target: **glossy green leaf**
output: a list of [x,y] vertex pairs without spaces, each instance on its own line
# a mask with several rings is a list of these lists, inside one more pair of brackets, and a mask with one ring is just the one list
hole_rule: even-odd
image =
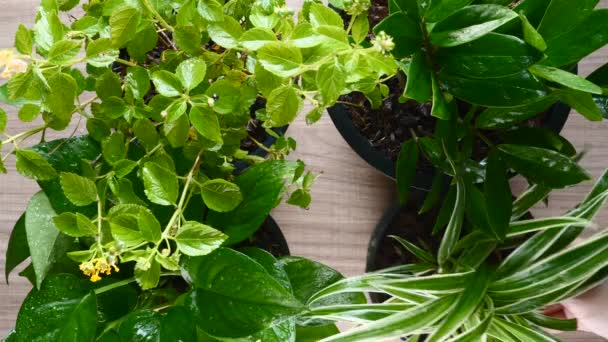
[[501,132],[501,137],[506,144],[527,145],[550,149],[561,153],[572,158],[576,155],[576,148],[565,138],[556,133],[552,130],[540,127],[522,127],[515,130],[503,132]]
[[591,121],[602,121],[602,113],[591,94],[580,91],[574,90],[560,90],[555,92],[559,97],[560,99],[586,118]]
[[522,22],[522,29],[524,36],[524,40],[539,51],[543,52],[547,49],[547,45],[545,40],[543,37],[529,21],[526,16],[522,13],[520,13],[520,18]]
[[431,115],[439,119],[444,120],[449,120],[452,116],[450,105],[447,100],[440,86],[439,82],[433,74],[432,79],[432,102]]
[[[120,323],[118,328],[119,336],[118,338],[122,341],[160,341],[161,329],[161,314],[158,313],[152,310],[140,310],[129,313]],[[184,327],[184,324],[179,325]]]
[[342,19],[338,13],[330,8],[322,4],[316,3],[312,3],[310,6],[310,10],[309,14],[310,22],[314,27],[318,27],[324,25],[334,26],[342,28],[345,26]]
[[276,89],[270,93],[267,104],[266,109],[270,119],[268,122],[272,127],[281,127],[290,124],[296,117],[303,107],[303,101],[296,91],[294,87],[285,85]]
[[25,226],[25,214],[22,214],[15,224],[11,232],[6,251],[5,262],[5,275],[6,283],[9,284],[9,276],[12,271],[25,260],[30,257],[30,253],[27,238]]
[[440,73],[439,78],[442,83],[451,94],[470,103],[482,106],[495,107],[511,107],[529,104],[537,102],[547,95],[547,91],[542,83],[527,70],[517,74],[503,77],[484,79],[476,79],[465,76],[456,75],[445,72]]
[[455,12],[463,8],[473,2],[472,0],[446,0],[442,1],[431,1],[429,7],[426,11],[424,17],[428,22],[433,23],[441,21]]
[[[144,24],[143,28],[140,28],[134,37],[128,42],[127,47],[127,51],[130,57],[138,62],[145,63],[147,59],[148,53],[152,51],[156,47],[158,43],[158,36],[155,27],[151,22]],[[139,27],[143,26],[140,23]]]
[[143,178],[146,195],[151,202],[162,205],[171,205],[177,203],[179,188],[178,180],[176,174],[170,170],[167,169],[154,162],[147,162],[143,168]]
[[242,193],[237,185],[221,179],[215,179],[204,182],[201,186],[201,194],[206,206],[217,212],[227,212],[233,210],[240,204],[243,199]]
[[185,261],[183,268],[186,279],[196,288],[186,300],[187,305],[198,313],[198,325],[206,332],[211,335],[221,337],[245,337],[269,327],[273,324],[301,312],[304,308],[302,304],[264,269],[261,265],[245,255],[230,249],[220,248],[208,256],[190,258]]
[[238,104],[241,100],[241,91],[233,83],[227,80],[218,80],[211,85],[206,91],[205,94],[210,97],[216,98],[213,106],[212,107],[214,111],[220,114],[232,114],[236,111]]
[[522,40],[514,36],[495,33],[489,33],[478,39],[456,47],[448,48],[444,48],[437,50],[436,59],[447,73],[465,75],[472,78],[492,78],[518,74],[541,59],[543,54],[531,47]]
[[[148,72],[145,68],[139,67],[129,67],[127,70],[127,74],[124,81],[125,85],[125,97],[129,103],[130,102],[144,98],[148,93],[151,87],[150,84],[150,78]],[[116,96],[120,96],[120,92],[119,94]]]
[[193,54],[197,52],[201,49],[201,44],[202,36],[200,31],[197,27],[190,25],[186,26],[176,26],[174,33],[174,38],[176,43],[180,48],[189,53]]
[[[451,255],[454,247],[460,236],[460,232],[462,227],[465,211],[465,206],[466,190],[464,181],[457,175],[456,182],[456,197],[453,210],[438,251],[438,261],[440,265],[443,265]],[[454,164],[452,167],[455,168]],[[458,174],[455,169],[456,174]]]
[[54,217],[53,218],[53,223],[56,228],[63,233],[69,236],[75,237],[90,236],[94,236],[97,232],[97,227],[93,224],[89,218],[79,213],[72,213],[66,212]]
[[190,123],[186,115],[182,115],[176,120],[172,122],[166,122],[163,126],[163,132],[169,143],[171,147],[175,148],[180,147],[184,145],[188,139],[190,130]]
[[407,57],[421,48],[422,42],[422,34],[419,22],[415,22],[402,12],[398,12],[390,15],[381,21],[373,30],[375,34],[379,34],[379,32],[383,31],[394,39],[395,47],[391,52],[395,57],[400,58]]
[[18,315],[16,325],[16,330],[20,339],[30,341],[54,340],[59,341],[94,341],[97,325],[97,307],[95,293],[90,293],[85,282],[72,275],[66,274],[52,275],[42,286],[39,290],[34,289],[28,294]]
[[526,319],[539,326],[555,330],[566,331],[577,331],[577,319],[559,319],[551,317],[536,313],[529,313],[522,316]]
[[220,144],[223,143],[220,124],[217,115],[211,110],[205,107],[193,107],[190,111],[190,120],[197,131],[205,138]]
[[407,75],[407,84],[403,96],[413,99],[419,102],[426,102],[431,98],[432,86],[432,72],[427,62],[425,53],[417,52],[412,57],[412,58]]
[[161,270],[159,262],[153,259],[147,269],[143,269],[136,266],[134,272],[134,276],[137,282],[142,290],[146,290],[153,289],[157,287],[160,279],[160,274]]
[[533,65],[528,69],[534,74],[547,80],[558,83],[572,89],[595,94],[602,94],[602,88],[587,80],[579,76],[557,68],[541,65]]
[[199,14],[205,19],[211,22],[218,22],[224,20],[224,17],[222,8],[222,4],[215,0],[199,0],[197,3],[197,9]]
[[102,142],[102,151],[104,159],[111,165],[115,164],[126,157],[127,150],[126,150],[124,133],[118,131],[106,138]]
[[555,218],[546,218],[526,220],[510,223],[509,230],[507,236],[512,237],[542,230],[563,228],[571,226],[581,226],[585,227],[591,225],[591,222],[585,219],[573,217],[557,217]]
[[141,119],[134,122],[132,129],[138,141],[149,151],[156,147],[159,143],[160,139],[156,126],[149,120],[145,119]]
[[240,38],[240,44],[247,49],[254,51],[257,51],[267,43],[277,41],[276,36],[274,32],[268,29],[264,28],[253,28],[243,33],[243,34]]
[[507,163],[511,167],[523,175],[534,183],[554,188],[561,188],[581,182],[590,178],[587,172],[571,159],[555,151],[529,146],[503,144],[498,146],[502,157]]
[[300,50],[293,45],[285,42],[271,42],[262,47],[258,52],[258,57],[261,64],[268,71],[281,77],[290,77],[300,73],[300,66],[303,62],[303,58]]
[[419,247],[400,237],[391,235],[390,237],[396,240],[400,245],[419,259],[426,262],[430,264],[435,264],[436,260],[432,254]]
[[125,6],[113,13],[109,20],[110,28],[110,34],[114,47],[119,48],[125,46],[136,34],[139,23],[141,19],[141,12],[135,8],[129,6]]
[[369,21],[367,16],[365,13],[358,15],[355,19],[353,24],[351,33],[354,40],[356,44],[360,44],[366,39],[368,34],[370,30],[370,26]]
[[178,98],[167,107],[165,111],[160,113],[166,114],[166,122],[173,122],[177,120],[185,114],[187,109],[188,104],[186,100],[181,98]]
[[60,184],[65,195],[75,206],[85,206],[97,201],[97,189],[95,183],[89,179],[73,173],[61,173],[60,178]]
[[576,25],[584,21],[591,13],[600,0],[584,0],[573,2],[566,0],[552,0],[547,7],[544,15],[538,27],[538,31],[545,39],[549,40],[571,30]]
[[221,246],[221,244],[229,237],[212,227],[193,221],[189,221],[181,226],[175,238],[178,248],[183,254],[191,256],[201,256],[209,254]]
[[297,325],[296,329],[297,342],[316,342],[322,339],[339,333],[339,331],[335,324],[326,324],[328,325],[316,326],[303,326]]
[[497,153],[491,153],[487,161],[486,170],[486,179],[484,185],[484,193],[485,195],[488,220],[497,238],[500,240],[504,239],[508,229],[512,211],[512,195],[506,166]]
[[536,116],[540,113],[544,112],[557,101],[557,97],[553,95],[549,95],[549,96],[539,99],[539,101],[525,105],[513,107],[497,108],[489,108],[483,111],[476,119],[476,127],[487,129],[509,128],[518,123]]
[[165,70],[161,70],[153,73],[152,76],[152,80],[154,84],[157,91],[162,95],[168,97],[174,97],[179,96],[182,92],[182,86],[180,80],[173,74]]
[[243,33],[241,26],[237,20],[229,16],[225,16],[223,20],[221,21],[210,23],[207,29],[210,37],[214,42],[223,47],[229,49],[236,48]]
[[406,203],[408,195],[416,173],[418,158],[418,147],[416,139],[411,139],[403,143],[398,158],[396,168],[396,175],[398,192],[400,201],[402,204]]
[[161,228],[160,224],[157,219],[151,211],[142,206],[137,216],[137,226],[142,236],[145,240],[150,242],[157,243],[161,240]]
[[179,306],[174,306],[162,319],[161,323],[160,336],[159,341],[169,342],[197,341],[197,336],[196,322],[190,313],[186,308]]
[[16,167],[18,172],[25,177],[40,181],[46,181],[51,180],[57,177],[57,173],[50,163],[43,158],[39,153],[29,150],[18,149],[16,152]]
[[517,17],[518,15],[507,7],[489,4],[490,5],[474,5],[465,7],[455,12],[444,20],[435,25],[431,33],[431,42],[435,45],[446,47],[458,46],[475,40],[489,33]]

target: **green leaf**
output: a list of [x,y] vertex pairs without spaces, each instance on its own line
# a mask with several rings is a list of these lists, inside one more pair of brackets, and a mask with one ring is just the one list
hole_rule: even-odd
[[216,112],[220,114],[231,114],[236,110],[241,98],[241,91],[233,83],[225,79],[223,80],[219,80],[213,83],[205,92],[206,95],[210,97],[217,98],[212,108]]
[[433,255],[417,246],[402,238],[397,236],[392,235],[388,237],[395,239],[403,248],[404,248],[415,256],[422,261],[432,264],[436,264],[436,261]]
[[548,48],[544,51],[548,57],[542,64],[560,67],[575,64],[586,56],[606,45],[608,41],[608,9],[600,9],[592,12],[586,19],[567,30],[560,30],[558,35],[546,40]]
[[26,122],[30,122],[37,118],[41,111],[41,109],[38,105],[32,104],[24,104],[19,111],[18,116],[21,121]]
[[174,33],[174,38],[177,45],[183,50],[189,53],[194,54],[201,50],[201,44],[202,36],[200,30],[194,26],[189,25],[187,26],[176,26]]
[[332,336],[340,332],[335,324],[326,324],[328,325],[316,326],[303,326],[297,325],[296,330],[297,342],[316,342],[320,341],[324,338]]
[[31,255],[34,271],[36,275],[36,285],[38,289],[57,258],[61,257],[61,254],[65,248],[69,239],[60,233],[53,223],[53,218],[57,215],[52,207],[48,197],[42,192],[37,192],[29,202],[26,211],[25,226],[29,248]]
[[586,118],[591,121],[602,121],[602,114],[600,108],[598,107],[591,94],[580,91],[574,90],[559,90],[554,93],[560,98],[560,99]]
[[302,55],[299,49],[289,43],[283,42],[270,42],[262,47],[258,52],[259,61],[266,70],[281,77],[290,77],[294,76],[300,72],[300,67],[303,61]]
[[18,172],[25,177],[40,181],[44,181],[51,180],[57,177],[57,173],[50,163],[46,160],[37,152],[30,150],[17,149],[16,154],[16,167]]
[[[113,341],[161,341],[160,336],[162,333],[162,328],[161,315],[153,310],[143,309],[142,310],[134,311],[129,314],[121,320],[120,325],[117,330],[119,335],[108,340],[108,342]],[[184,327],[188,322],[181,322],[179,326]]]
[[482,106],[495,107],[511,107],[529,104],[537,102],[547,95],[545,87],[537,78],[527,71],[513,75],[502,77],[486,79],[476,79],[465,76],[456,75],[445,72],[440,73],[439,78],[448,91],[455,96],[470,103]]
[[150,22],[145,24],[145,26],[139,30],[136,34],[127,44],[127,51],[130,57],[135,60],[141,63],[146,63],[148,53],[156,47],[158,43],[158,35],[155,26]]
[[111,41],[114,47],[119,48],[123,47],[136,36],[138,26],[141,19],[141,12],[135,8],[129,6],[125,6],[113,12],[109,20]]
[[160,224],[152,212],[148,209],[142,206],[137,217],[137,226],[142,236],[146,241],[154,243],[158,243],[161,239],[162,230]]
[[119,56],[119,50],[112,45],[112,40],[108,38],[101,38],[92,41],[88,44],[86,49],[87,63],[95,67],[106,67],[115,61]]
[[543,37],[528,20],[526,16],[522,13],[520,13],[520,18],[522,22],[522,28],[524,36],[524,40],[530,45],[542,52],[547,49],[547,45],[545,40]]
[[555,330],[566,331],[577,331],[577,319],[559,319],[555,318],[532,312],[527,314],[523,315],[524,318],[541,327]]
[[112,237],[126,246],[132,246],[140,244],[146,241],[143,236],[139,226],[139,217],[143,207],[138,205],[128,204],[123,204],[112,207],[107,218],[110,225]]
[[536,116],[540,113],[544,112],[557,101],[557,97],[553,95],[549,95],[549,96],[542,98],[538,101],[525,105],[513,107],[497,108],[489,108],[483,111],[478,117],[476,121],[476,126],[480,128],[489,129],[509,128],[519,122],[521,122]]
[[213,111],[206,107],[192,107],[190,111],[190,120],[192,124],[195,128],[203,137],[219,144],[222,144],[223,142],[220,125],[217,115]]
[[534,183],[554,188],[561,188],[581,182],[590,178],[587,172],[571,159],[555,151],[529,146],[502,144],[497,147],[502,153],[502,157],[507,163],[511,167],[523,175]]
[[179,98],[174,101],[161,113],[166,114],[166,123],[174,122],[184,115],[186,113],[188,104],[187,99]]
[[170,72],[165,70],[161,70],[153,73],[152,76],[152,80],[154,84],[157,91],[162,95],[168,97],[174,97],[178,96],[182,94],[182,86],[180,80],[175,75]]
[[0,133],[4,133],[8,122],[8,117],[6,112],[1,107],[0,110]]
[[97,189],[95,183],[89,179],[73,173],[61,173],[60,177],[60,181],[62,189],[67,198],[76,206],[85,206],[97,201]]
[[175,237],[175,241],[179,250],[185,255],[194,256],[201,256],[209,254],[221,246],[228,236],[217,230],[211,227],[194,221],[190,221],[182,225]]
[[149,151],[158,146],[160,139],[158,133],[154,124],[150,120],[146,119],[136,120],[132,129],[135,136],[140,143]]
[[12,229],[6,250],[5,269],[5,275],[6,283],[9,284],[9,275],[17,266],[30,257],[30,253],[27,239],[27,235],[25,227],[25,214],[22,214]]
[[482,37],[469,43],[455,47],[449,48],[444,48],[437,50],[436,62],[443,66],[445,72],[453,74],[465,75],[472,78],[490,78],[501,77],[520,73],[524,70],[540,60],[543,56],[540,52],[533,48],[517,37],[495,33],[489,33]]
[[468,330],[446,341],[451,342],[473,342],[477,341],[485,336],[494,316],[490,313],[479,323]]
[[162,167],[158,164],[153,162],[147,162],[143,168],[143,176],[145,191],[146,195],[151,202],[161,205],[171,205],[176,204],[179,190],[179,186],[177,177],[175,173]]
[[274,32],[266,28],[252,28],[244,33],[240,38],[240,44],[248,50],[257,51],[267,43],[277,41],[276,36]]
[[274,323],[295,315],[301,312],[305,308],[294,296],[269,274],[265,268],[254,260],[239,252],[225,248],[220,248],[208,256],[187,258],[182,268],[186,278],[195,288],[190,296],[186,300],[187,306],[199,314],[197,318],[199,326],[206,332],[213,336],[234,338],[247,336],[269,327]]
[[238,21],[230,16],[225,16],[223,20],[218,22],[211,22],[207,28],[208,32],[211,39],[216,43],[224,48],[229,49],[236,48],[243,33],[241,26]]
[[398,58],[404,58],[418,51],[422,45],[422,34],[420,24],[414,21],[403,12],[398,12],[390,15],[384,19],[377,25],[374,27],[373,31],[376,35],[383,31],[394,39],[395,47],[391,53]]
[[310,6],[310,10],[309,14],[310,22],[314,28],[324,25],[335,26],[341,28],[345,27],[344,26],[343,20],[337,12],[322,4],[316,3],[312,3]]
[[201,194],[206,206],[213,210],[219,212],[226,212],[234,210],[239,205],[243,199],[242,193],[237,185],[221,179],[214,179],[205,182],[201,186]]
[[557,68],[541,65],[533,65],[528,69],[534,74],[547,80],[558,83],[572,89],[595,94],[602,94],[602,88],[587,80],[579,76]]
[[55,43],[54,43],[49,52],[48,57],[49,61],[56,64],[62,64],[71,60],[79,54],[82,47],[82,42],[73,40],[61,40]]
[[96,82],[95,90],[99,98],[104,101],[111,97],[122,97],[121,85],[121,81],[117,74],[111,71],[112,70],[108,70],[98,78]]
[[[465,205],[466,191],[464,182],[460,176],[457,176],[456,181],[456,198],[452,213],[438,251],[438,261],[440,265],[443,265],[452,254],[454,246],[459,239],[465,212]],[[458,174],[458,172],[453,165],[454,173]]]
[[92,224],[91,220],[87,217],[79,213],[72,213],[66,212],[52,218],[55,226],[58,230],[67,235],[72,237],[93,236],[97,233],[97,228]]
[[407,198],[416,173],[418,158],[418,150],[417,141],[414,139],[410,139],[403,143],[398,158],[396,168],[396,173],[397,185],[400,201],[403,205],[407,202]]
[[126,158],[127,149],[126,148],[124,139],[125,139],[123,132],[118,131],[106,138],[102,142],[102,152],[104,158],[108,164],[113,165],[119,161]]
[[576,25],[584,21],[592,12],[598,3],[598,0],[582,0],[575,3],[565,0],[552,0],[547,7],[544,15],[538,27],[539,34],[546,39],[549,40],[562,34],[570,30]]
[[503,240],[507,233],[512,211],[512,195],[507,172],[507,167],[497,153],[492,153],[488,158],[486,168],[486,179],[484,185],[484,190],[486,201],[487,215],[490,225],[496,236],[499,240]]
[[224,17],[222,8],[222,4],[215,0],[199,0],[197,6],[198,13],[205,19],[211,22],[218,22],[224,20]]
[[557,229],[560,228],[562,229],[571,226],[575,226],[586,227],[592,224],[591,222],[585,219],[574,217],[554,217],[550,218],[533,219],[514,222],[510,224],[507,236],[512,237],[522,235],[541,230]]
[[285,85],[276,89],[270,93],[267,104],[266,109],[270,119],[267,123],[273,127],[281,127],[290,124],[296,117],[303,107],[303,100],[292,86]]
[[432,102],[431,115],[439,119],[444,120],[449,120],[453,115],[450,107],[451,107],[442,91],[438,81],[433,74],[431,79],[432,87]]
[[299,22],[296,26],[289,37],[289,43],[296,47],[301,48],[309,48],[314,47],[322,43],[314,30],[311,24],[307,22]]
[[550,342],[557,342],[558,340],[541,331],[526,327],[519,324],[515,324],[499,318],[496,318],[492,323],[499,326],[504,330],[517,339],[515,340],[527,341]]
[[112,119],[116,119],[126,117],[129,110],[127,105],[122,98],[113,96],[108,98],[102,102],[101,107],[101,111],[103,114],[103,116]]
[[464,290],[444,320],[431,335],[428,339],[428,342],[434,342],[441,341],[448,337],[458,330],[474,313],[479,305],[484,300],[491,277],[494,274],[487,268],[483,267],[475,271]]
[[191,314],[186,308],[179,306],[173,306],[163,318],[161,323],[160,336],[159,341],[168,342],[197,341],[197,334],[196,323]]
[[185,61],[179,64],[176,71],[177,78],[181,81],[182,85],[188,90],[192,90],[205,80],[206,70],[206,65],[205,61],[199,58],[193,58]]
[[477,39],[489,33],[519,16],[507,7],[488,4],[490,5],[474,5],[465,7],[455,12],[444,20],[435,25],[431,33],[431,42],[435,45],[446,47],[450,47],[464,44]]
[[323,103],[328,106],[334,104],[346,87],[346,77],[344,67],[336,60],[335,60],[322,65],[317,72],[316,80],[317,86],[323,99]]
[[40,8],[34,29],[34,41],[38,48],[39,48],[43,51],[48,51],[55,42],[60,40],[63,38],[66,28],[62,23],[56,10],[47,10]]
[[16,330],[20,339],[30,341],[94,341],[97,327],[97,301],[94,293],[89,291],[84,281],[72,275],[66,274],[59,274],[50,277],[39,290],[34,289],[28,294],[18,315],[16,325]]
[[76,81],[70,75],[60,72],[57,73],[48,80],[48,85],[51,90],[44,100],[44,104],[52,114],[56,115],[63,121],[69,121],[75,107],[74,102],[77,95],[77,89],[78,87]]
[[33,43],[33,39],[32,34],[29,29],[22,24],[20,24],[16,32],[14,45],[18,52],[22,54],[29,55],[32,53]]
[[312,200],[310,193],[310,192],[302,189],[298,189],[292,193],[289,198],[286,202],[291,205],[299,206],[299,207],[304,209],[308,209]]
[[[127,74],[124,81],[125,85],[125,97],[129,103],[135,100],[143,99],[150,91],[150,78],[148,72],[145,68],[141,67],[129,67],[127,70]],[[120,91],[117,96],[121,97]]]
[[398,296],[398,292],[425,292],[425,294],[434,294],[457,293],[462,291],[467,285],[470,279],[476,271],[469,271],[460,273],[442,274],[427,276],[409,277],[393,279],[389,278],[385,280],[381,280],[372,282],[373,286],[386,292]]
[[190,130],[190,124],[187,115],[182,115],[176,120],[172,122],[166,122],[163,126],[163,132],[172,147],[175,148],[183,146],[188,139]]
[[356,44],[361,44],[366,39],[370,29],[369,21],[367,15],[364,13],[357,16],[354,21],[352,28],[352,36]]
[[404,97],[413,99],[421,103],[428,102],[431,97],[432,86],[431,79],[432,75],[431,70],[427,63],[425,54],[421,52],[417,52],[412,57],[412,58],[407,75],[407,83],[406,88],[403,94]]
[[470,4],[473,0],[446,0],[442,1],[432,1],[429,7],[426,11],[424,17],[428,22],[432,23],[441,21],[455,12],[461,9]]
[[514,130],[502,132],[500,133],[503,143],[522,145],[527,145],[550,149],[561,153],[572,158],[576,155],[576,149],[567,139],[550,129],[541,127],[522,127]]
[[134,275],[137,282],[143,290],[153,289],[157,287],[160,279],[160,264],[155,260],[151,260],[150,267],[144,270],[136,266],[135,268]]
[[236,178],[235,183],[240,189],[243,196],[243,201],[234,211],[222,213],[212,211],[208,213],[206,224],[222,231],[230,237],[226,245],[235,244],[251,236],[263,223],[272,208],[276,206],[283,194],[285,187],[284,181],[287,179],[291,180],[298,164],[294,162],[282,160],[267,161],[250,168]]
[[450,296],[446,296],[412,308],[389,316],[383,319],[378,320],[324,339],[323,342],[332,342],[336,341],[343,342],[377,341],[394,337],[406,336],[421,329],[432,325],[442,319],[453,304],[454,297]]

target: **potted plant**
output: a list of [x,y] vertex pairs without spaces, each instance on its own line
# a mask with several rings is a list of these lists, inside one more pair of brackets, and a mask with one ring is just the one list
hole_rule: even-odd
[[[32,263],[22,273],[36,286],[23,303],[14,331],[6,339],[12,341],[50,340],[111,341],[144,338],[168,340],[211,340],[227,338],[290,340],[297,333],[303,336],[324,336],[337,330],[326,321],[305,321],[298,318],[309,309],[305,301],[319,289],[343,277],[327,266],[301,258],[289,257],[288,245],[268,214],[288,192],[287,202],[306,208],[310,202],[310,189],[315,178],[302,163],[284,160],[297,144],[276,129],[290,124],[302,110],[305,100],[315,105],[307,120],[313,121],[342,94],[376,82],[385,71],[361,70],[357,82],[344,78],[344,65],[337,61],[347,58],[373,58],[387,65],[395,61],[357,43],[350,45],[341,20],[333,11],[317,3],[307,3],[296,23],[292,12],[282,1],[220,2],[213,0],[153,1],[89,1],[82,4],[83,12],[69,23],[60,20],[60,13],[74,8],[80,1],[44,0],[41,5],[33,29],[21,25],[16,33],[15,48],[0,51],[0,67],[7,82],[0,86],[0,101],[17,109],[20,121],[43,123],[21,133],[8,132],[6,111],[0,110],[1,145],[9,150],[0,157],[0,171],[6,173],[4,162],[14,155],[19,174],[37,181],[42,190],[33,197],[12,232],[7,252],[7,275],[29,257]],[[360,294],[330,297],[336,303],[362,303],[365,299]],[[77,137],[70,123],[84,124],[89,134]],[[46,141],[48,130],[65,132],[62,139]],[[40,142],[29,148],[26,139],[39,138]]]
[[[608,40],[605,9],[594,10],[597,0],[586,3],[526,1],[378,1],[365,4],[369,10],[352,17],[355,22],[369,21],[376,35],[399,61],[400,70],[386,76],[387,81],[370,92],[353,93],[343,97],[340,103],[329,110],[335,125],[354,150],[373,166],[391,177],[396,178],[402,144],[413,137],[431,136],[441,129],[444,121],[455,118],[495,141],[501,138],[502,132],[524,128],[518,137],[552,134],[547,130],[559,133],[566,120],[571,107],[590,120],[599,121],[605,111],[605,103],[594,103],[603,93],[601,85],[574,75],[577,63],[584,57],[604,46]],[[416,186],[429,190],[432,183],[431,166],[424,162],[417,171]],[[334,5],[348,14],[350,7],[366,1],[334,1]],[[480,137],[475,137],[474,144],[484,145]]]
[[[608,276],[607,232],[598,232],[584,242],[569,247],[570,242],[585,228],[592,226],[592,219],[608,199],[608,172],[605,172],[588,195],[578,206],[559,217],[535,219],[518,219],[519,211],[515,211],[507,230],[501,238],[495,237],[495,233],[471,226],[461,238],[446,231],[443,241],[452,240],[447,249],[444,243],[436,250],[429,250],[399,237],[394,237],[413,258],[411,263],[400,265],[340,281],[318,292],[308,300],[311,304],[332,295],[364,291],[385,295],[386,299],[379,303],[347,305],[330,305],[315,307],[307,315],[312,318],[320,318],[355,323],[355,327],[320,341],[377,341],[389,338],[400,337],[410,340],[441,341],[475,341],[480,340],[515,341],[558,341],[544,329],[563,330],[576,330],[577,322],[573,319],[564,320],[545,316],[544,311],[545,306],[579,295],[605,281]],[[513,202],[521,204],[520,210],[525,211],[535,204],[535,200],[522,201],[525,195]],[[462,202],[457,205],[464,213],[466,205]],[[523,236],[525,242],[512,245]]]

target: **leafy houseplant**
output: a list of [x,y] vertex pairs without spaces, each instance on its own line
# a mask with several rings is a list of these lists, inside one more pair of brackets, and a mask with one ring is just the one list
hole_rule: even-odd
[[[575,109],[589,120],[599,121],[606,112],[603,90],[606,80],[597,76],[584,79],[570,72],[582,58],[604,46],[608,41],[607,10],[594,9],[598,1],[571,2],[567,1],[425,1],[373,1],[368,15],[376,34],[383,32],[392,38],[394,45],[392,53],[400,62],[400,71],[376,91],[385,95],[384,100],[375,93],[353,94],[343,97],[343,102],[330,110],[335,123],[352,147],[369,162],[394,178],[397,173],[395,165],[403,143],[412,138],[436,135],[443,122],[458,118],[460,130],[472,131],[473,146],[484,145],[479,134],[483,134],[492,141],[526,141],[534,147],[539,144],[530,142],[554,134],[547,129],[559,132],[569,111],[563,103]],[[418,174],[417,185],[429,189],[432,182],[424,177],[430,166],[422,163]],[[336,7],[345,9],[348,3],[335,2]],[[483,150],[477,152],[482,158],[486,155]]]
[[[530,200],[529,194],[524,194],[514,202],[518,204],[503,240],[498,240],[489,232],[473,227],[448,250],[440,248],[436,251],[430,251],[399,237],[394,238],[418,260],[414,263],[401,265],[337,282],[312,296],[311,303],[334,294],[363,291],[386,294],[390,299],[376,304],[338,305],[311,311],[310,316],[356,323],[357,327],[327,338],[321,341],[378,341],[393,337],[402,337],[415,340],[438,341],[558,341],[543,329],[576,330],[577,320],[562,320],[543,315],[544,306],[581,294],[606,280],[608,273],[607,232],[597,233],[586,241],[571,247],[567,246],[585,227],[589,227],[594,216],[604,205],[608,196],[608,172],[605,172],[588,195],[578,206],[559,217],[535,219],[518,219],[520,215],[541,199]],[[513,240],[525,235],[524,242],[513,245]]]
[[[16,33],[15,48],[0,51],[0,67],[7,82],[0,86],[0,101],[17,109],[20,121],[43,123],[16,135],[7,132],[7,112],[0,110],[1,145],[9,152],[0,157],[0,172],[7,172],[3,163],[14,155],[19,173],[38,182],[42,190],[34,196],[12,232],[7,253],[6,275],[31,256],[31,264],[22,273],[36,286],[23,303],[11,341],[54,340],[103,341],[132,340],[136,337],[164,340],[209,340],[235,338],[286,341],[298,334],[313,338],[333,333],[336,327],[324,321],[304,321],[298,318],[308,310],[307,299],[320,288],[341,279],[341,274],[325,266],[302,258],[285,257],[288,251],[278,237],[263,238],[272,233],[266,217],[288,191],[288,203],[308,207],[314,175],[306,171],[303,163],[284,160],[297,143],[272,129],[287,126],[302,111],[304,100],[313,104],[313,111],[306,116],[309,121],[317,121],[325,107],[333,105],[341,94],[380,83],[379,77],[397,65],[393,59],[366,45],[363,38],[351,43],[340,16],[319,3],[306,3],[296,23],[292,11],[281,1],[151,0],[93,0],[82,3],[84,13],[69,23],[61,21],[61,13],[76,7],[80,1],[42,0],[33,29],[21,25]],[[361,294],[331,297],[333,303],[363,303]],[[77,136],[69,123],[86,123],[87,135]],[[65,131],[64,139],[45,141],[48,130]],[[361,59],[377,64],[373,69],[356,67]],[[40,143],[27,148],[26,139],[40,137]],[[260,140],[269,135],[277,141],[272,146]],[[256,148],[265,151],[268,161],[257,154]]]

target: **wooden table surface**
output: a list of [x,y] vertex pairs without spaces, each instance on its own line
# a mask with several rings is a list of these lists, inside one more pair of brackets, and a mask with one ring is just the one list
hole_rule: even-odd
[[[289,129],[288,134],[298,140],[298,150],[292,157],[303,159],[314,171],[322,173],[312,191],[313,201],[309,211],[282,204],[271,213],[286,235],[292,254],[308,257],[325,263],[348,275],[361,274],[364,270],[368,239],[382,214],[396,200],[395,183],[370,167],[353,152],[341,137],[326,114],[315,126],[307,126],[301,117]],[[5,253],[12,227],[24,209],[30,196],[37,191],[37,185],[15,173],[14,159],[9,158],[8,169],[9,175],[0,175],[0,273],[3,278]],[[608,165],[608,123],[589,123],[579,115],[573,112],[562,134],[572,141],[578,149],[588,151],[582,163],[595,176],[599,176]],[[0,48],[12,46],[14,34],[19,22],[33,26],[38,0],[0,0]],[[13,326],[22,300],[30,289],[29,283],[14,272],[10,279],[10,286],[0,280],[0,337]],[[577,203],[591,186],[587,184],[553,193],[548,208],[538,208],[535,215],[555,215]],[[583,60],[579,72],[585,75],[606,62],[608,54],[607,48]],[[563,336],[563,341],[605,341],[588,333],[571,333]],[[17,121],[15,111],[7,107],[9,115],[8,132],[22,131],[24,126]],[[608,211],[603,211],[596,222],[602,227],[608,223]],[[602,0],[601,7],[608,7],[608,0]],[[290,0],[290,4],[296,4],[302,0]]]

